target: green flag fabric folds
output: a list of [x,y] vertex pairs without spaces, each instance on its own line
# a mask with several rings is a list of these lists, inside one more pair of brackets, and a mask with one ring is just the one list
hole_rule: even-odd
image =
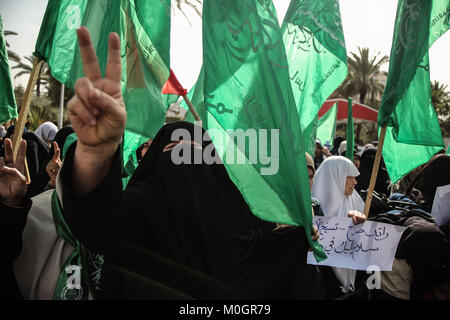
[[1,87],[0,96],[0,124],[5,122],[18,116],[17,111],[16,103],[12,84],[8,56],[6,47],[6,43],[4,39],[4,34],[2,20],[0,15],[0,89]]
[[[262,219],[280,223],[303,226],[317,259],[322,261],[326,256],[319,243],[311,241],[310,235],[312,228],[312,212],[304,146],[301,140],[301,130],[299,118],[291,88],[283,40],[275,9],[271,1],[244,0],[205,0],[203,8],[203,78],[204,106],[207,110],[206,118],[202,118],[203,125],[208,132],[232,180],[241,192],[253,213]],[[203,110],[199,108],[199,113],[202,117]],[[196,87],[202,86],[197,82]]]
[[435,110],[431,103],[430,70],[428,51],[432,44],[450,28],[450,0],[399,0],[397,10],[387,83],[383,95],[378,117],[378,127],[388,126],[383,151],[384,159],[391,181],[395,182],[415,168],[426,162],[435,154],[445,147]]
[[77,41],[76,29],[83,25],[89,29],[102,72],[104,72],[107,60],[108,34],[116,31],[120,36],[122,48],[122,91],[127,111],[127,120],[123,154],[125,162],[139,145],[155,135],[164,123],[166,111],[166,107],[161,94],[161,88],[169,77],[170,57],[169,51],[170,45],[170,1],[150,0],[107,0],[99,1],[77,0],[49,0],[36,45],[34,55],[42,59],[48,63],[55,79],[72,89],[77,78],[84,77]]
[[318,121],[317,135],[316,135],[323,145],[328,142],[332,145],[334,138],[336,129],[337,111],[337,101]]
[[[314,152],[315,140],[315,128],[317,124],[312,124],[316,119],[321,106],[346,77],[348,72],[347,63],[347,57],[344,36],[341,22],[339,4],[338,0],[292,0],[282,24],[283,40],[285,45],[289,69],[290,81],[299,115],[303,138],[306,144],[307,151]],[[304,135],[313,135],[308,138]]]

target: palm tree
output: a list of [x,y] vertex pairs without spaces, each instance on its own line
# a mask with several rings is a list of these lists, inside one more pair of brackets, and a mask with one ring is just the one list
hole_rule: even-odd
[[[15,76],[14,78],[20,77],[20,76],[28,74],[31,75],[32,68],[33,66],[34,57],[35,56],[31,55],[24,58],[30,63],[26,64],[21,62],[12,68],[13,69],[22,69]],[[37,78],[36,85],[36,94],[39,98],[40,94],[41,85],[44,86],[46,85],[48,81],[48,77],[47,72],[46,70],[48,66],[45,62],[43,62],[40,69],[39,74]]]
[[349,70],[348,75],[341,85],[334,94],[334,96],[339,95],[345,98],[359,93],[359,102],[363,104],[365,103],[367,95],[370,95],[370,98],[372,105],[377,97],[381,97],[385,85],[379,79],[379,75],[386,75],[386,72],[381,72],[380,67],[389,61],[389,57],[385,55],[379,59],[380,52],[373,56],[370,57],[369,48],[362,48],[358,47],[359,55],[352,52],[348,59],[348,66]]
[[431,82],[431,95],[432,103],[436,110],[438,116],[445,117],[450,117],[450,93],[447,89],[447,85],[442,84],[437,81]]
[[[12,51],[8,49],[7,48],[8,59],[17,63],[20,63],[21,60],[19,55]],[[6,30],[5,29],[4,34],[5,37],[10,35],[18,35],[18,33],[12,31]],[[6,47],[9,48],[10,46],[10,45],[6,39],[6,37],[5,39]]]

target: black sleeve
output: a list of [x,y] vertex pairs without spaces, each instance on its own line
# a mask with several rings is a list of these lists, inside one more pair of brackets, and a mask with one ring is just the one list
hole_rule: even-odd
[[22,248],[22,233],[26,223],[27,216],[33,202],[28,198],[24,198],[18,207],[11,207],[0,203],[0,225],[1,229],[0,236],[0,248],[2,255],[2,262],[7,263],[12,263],[20,253]]
[[98,186],[88,193],[81,195],[76,195],[70,188],[69,184],[76,144],[75,142],[68,150],[61,170],[62,188],[63,216],[72,233],[81,243],[94,252],[105,253],[111,240],[124,240],[141,245],[146,242],[146,230],[142,215],[144,210],[148,205],[144,197],[136,196],[134,192],[124,192],[122,185],[121,154],[118,150],[115,154],[111,171]]
[[33,202],[28,198],[24,198],[18,207],[11,207],[0,203],[0,225],[1,229],[0,234],[0,248],[1,252],[0,265],[0,287],[2,288],[0,291],[0,299],[22,299],[20,291],[16,281],[12,265],[13,261],[19,256],[22,248],[22,233],[26,223],[28,213]]

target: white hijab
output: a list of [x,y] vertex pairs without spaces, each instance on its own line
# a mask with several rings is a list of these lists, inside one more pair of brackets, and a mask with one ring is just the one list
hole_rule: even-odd
[[39,126],[35,132],[35,134],[45,141],[48,142],[52,142],[58,130],[57,126],[51,122],[44,122]]
[[345,195],[345,186],[347,176],[355,177],[360,175],[358,170],[350,160],[341,156],[331,156],[326,158],[319,167],[314,177],[314,182],[311,194],[313,197],[319,200],[323,212],[326,217],[347,217],[349,210],[357,210],[363,213],[364,209],[364,202],[357,192],[354,189],[352,195],[348,196]]
[[[316,172],[314,178],[314,182],[311,194],[314,198],[318,199],[325,217],[347,217],[350,210],[364,211],[364,202],[355,189],[351,196],[345,196],[345,186],[347,176],[355,177],[360,174],[358,170],[350,160],[345,157],[339,156],[330,156],[324,160]],[[342,285],[342,291],[345,293],[354,289],[356,270],[332,267],[334,273]]]

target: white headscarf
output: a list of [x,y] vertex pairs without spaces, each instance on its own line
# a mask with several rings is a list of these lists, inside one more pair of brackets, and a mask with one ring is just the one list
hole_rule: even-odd
[[57,126],[51,122],[44,122],[39,126],[35,132],[35,134],[45,141],[48,142],[52,142],[58,130]]
[[360,174],[353,162],[346,158],[341,156],[330,156],[324,160],[317,170],[314,178],[314,182],[311,194],[312,196],[320,201],[321,207],[326,217],[333,217],[338,216],[343,217],[347,217],[349,210],[357,210],[363,213],[364,209],[364,202],[355,189],[351,196],[345,196],[345,185],[347,176],[356,177]]
[[[324,216],[329,217],[347,217],[349,210],[353,210],[364,211],[364,201],[354,189],[352,195],[348,196],[345,195],[345,186],[347,176],[355,177],[360,174],[353,162],[346,158],[341,156],[330,156],[322,162],[315,174],[313,187],[311,192],[311,196],[319,200]],[[355,284],[356,270],[341,268],[332,267],[337,278],[342,285],[342,292],[354,291]]]
[[2,138],[6,135],[7,131],[3,125],[0,125],[0,138]]
[[338,149],[338,155],[342,155],[346,150],[347,145],[347,141],[345,140],[341,142]]

